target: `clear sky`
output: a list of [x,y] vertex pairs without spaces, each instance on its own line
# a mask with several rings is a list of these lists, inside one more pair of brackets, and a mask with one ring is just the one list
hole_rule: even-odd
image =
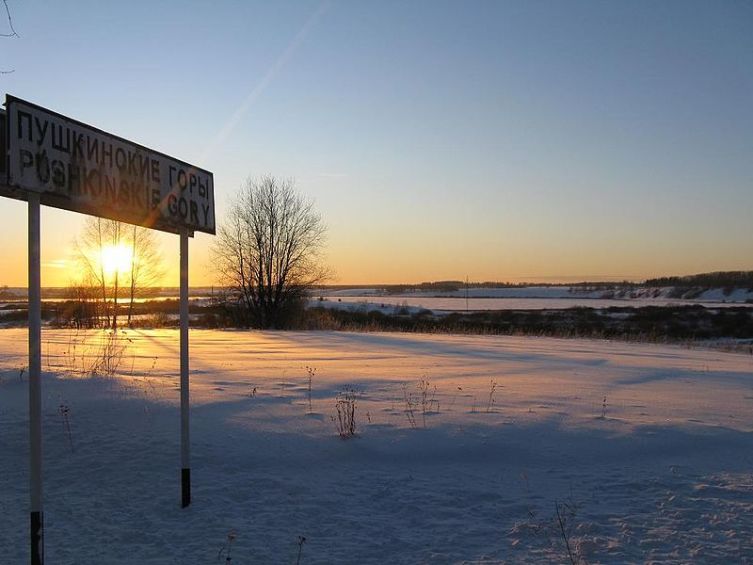
[[[753,3],[746,1],[468,1],[130,2],[8,0],[20,38],[0,38],[0,62],[2,90],[213,171],[219,223],[230,198],[247,177],[268,173],[296,179],[299,190],[314,199],[329,229],[327,256],[339,283],[404,282],[445,279],[512,280],[630,279],[716,270],[753,269]],[[81,215],[45,208],[43,215],[43,286],[65,285],[70,276],[71,243],[81,228]],[[26,203],[1,199],[0,237],[4,244],[0,284],[26,285]],[[213,284],[209,236],[200,234],[192,241],[191,284]],[[177,284],[177,236],[160,237],[169,274],[163,284]]]

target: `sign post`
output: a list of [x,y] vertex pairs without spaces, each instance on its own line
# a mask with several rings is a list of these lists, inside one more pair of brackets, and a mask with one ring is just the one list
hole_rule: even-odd
[[41,379],[41,288],[40,265],[40,203],[39,194],[29,194],[28,203],[28,318],[29,340],[29,431],[30,453],[29,457],[30,471],[30,544],[32,565],[42,565],[44,561],[43,526],[42,469]]
[[181,504],[183,508],[187,507],[191,501],[190,460],[189,369],[189,349],[188,336],[189,322],[188,299],[188,230],[182,229],[180,235],[180,373],[180,401],[181,423]]
[[214,182],[210,172],[21,99],[6,95],[6,113],[0,112],[0,195],[28,201],[29,389],[30,496],[31,565],[44,565],[42,474],[41,371],[40,204],[97,216],[180,235],[180,338],[181,506],[185,508],[191,503],[190,468],[188,306],[188,239],[197,231],[215,235]]

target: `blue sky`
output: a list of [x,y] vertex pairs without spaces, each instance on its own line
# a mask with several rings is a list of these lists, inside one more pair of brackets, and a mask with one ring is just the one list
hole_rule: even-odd
[[[300,190],[314,199],[329,229],[328,259],[341,283],[404,282],[441,279],[560,280],[587,278],[634,278],[725,269],[750,269],[753,255],[753,5],[749,2],[252,2],[9,2],[20,38],[1,39],[0,66],[15,72],[0,76],[5,91],[214,171],[219,221],[230,198],[247,177],[268,173],[295,178]],[[65,284],[71,273],[63,267],[82,217],[46,209],[43,216],[43,284]],[[0,283],[25,284],[25,205],[4,199],[0,214],[0,235],[10,243],[8,267]],[[192,283],[210,285],[209,236],[198,235],[192,245]],[[163,236],[166,262],[177,267],[177,238]]]

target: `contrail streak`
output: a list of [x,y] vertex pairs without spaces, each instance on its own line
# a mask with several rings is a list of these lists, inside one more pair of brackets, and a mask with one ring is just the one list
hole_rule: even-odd
[[307,20],[286,48],[270,67],[262,78],[246,97],[203,151],[199,162],[203,162],[214,150],[226,140],[258,97],[266,90],[276,76],[292,57],[311,29],[330,6],[330,2],[326,1],[321,3],[317,9]]

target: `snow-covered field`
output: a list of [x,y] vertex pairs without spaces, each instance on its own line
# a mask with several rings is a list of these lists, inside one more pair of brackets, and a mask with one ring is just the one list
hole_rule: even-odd
[[[753,563],[753,356],[714,351],[596,341],[509,337],[384,334],[191,331],[194,502],[188,510],[179,509],[177,331],[128,331],[115,377],[76,377],[93,363],[98,335],[46,330],[43,335],[46,554],[49,564],[204,564],[225,562],[228,533],[235,532],[230,563],[297,563],[300,535],[305,537],[299,563],[570,563],[566,540],[575,559],[590,563],[662,562]],[[25,329],[0,330],[0,564],[28,563],[27,390]],[[350,387],[356,392],[356,438],[340,440],[333,422],[337,394]],[[309,407],[307,366],[314,369]]]
[[704,302],[657,298],[609,299],[572,297],[568,298],[471,298],[418,296],[407,296],[347,297],[309,300],[309,307],[320,307],[363,312],[378,311],[388,315],[399,313],[413,314],[426,309],[437,315],[453,312],[471,312],[505,310],[550,310],[580,307],[603,309],[612,307],[625,308],[639,308],[649,306],[678,306],[699,305],[709,308],[753,307],[749,304],[736,302]]

